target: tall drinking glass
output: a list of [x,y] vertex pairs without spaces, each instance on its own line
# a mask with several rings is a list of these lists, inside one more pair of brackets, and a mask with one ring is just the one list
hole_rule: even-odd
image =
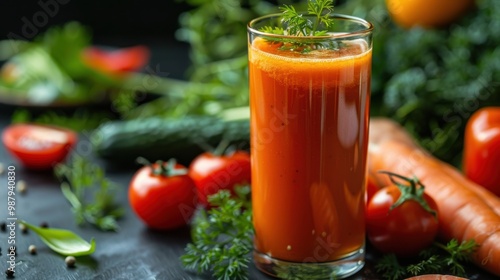
[[343,15],[334,15],[334,23],[324,36],[295,36],[275,35],[261,31],[263,26],[283,26],[280,13],[252,20],[248,26],[248,32],[251,128],[252,186],[253,220],[255,230],[254,259],[257,267],[265,273],[284,278],[302,275],[303,279],[342,278],[354,274],[363,267],[365,242],[364,196],[369,117],[372,42],[372,24],[362,19]]

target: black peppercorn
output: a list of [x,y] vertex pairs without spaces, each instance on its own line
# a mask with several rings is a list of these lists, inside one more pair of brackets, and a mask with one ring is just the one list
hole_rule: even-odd
[[0,230],[3,232],[7,231],[6,230],[6,224],[7,223],[4,222],[0,223]]
[[66,265],[69,267],[74,267],[76,263],[76,261],[75,257],[71,256],[67,256],[65,260]]
[[14,275],[14,271],[9,269],[7,269],[6,272],[7,277],[13,277]]
[[37,249],[35,245],[30,245],[28,249],[28,250],[30,254],[35,255],[37,253]]
[[22,233],[24,234],[28,233],[28,229],[25,224],[19,224],[19,227]]

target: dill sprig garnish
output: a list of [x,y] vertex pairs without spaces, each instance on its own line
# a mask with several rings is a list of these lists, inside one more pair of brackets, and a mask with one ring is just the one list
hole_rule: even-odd
[[[300,13],[291,5],[283,5],[280,9],[282,13],[281,21],[283,26],[263,26],[260,31],[271,34],[279,35],[304,37],[298,40],[287,38],[266,37],[267,40],[273,43],[282,43],[281,50],[298,51],[305,53],[317,49],[337,49],[338,46],[330,40],[323,41],[313,40],[308,40],[307,37],[314,36],[326,36],[329,28],[335,23],[331,15],[333,11],[333,0],[309,0],[306,15]],[[319,30],[320,27],[327,28]]]
[[306,17],[302,14],[298,13],[292,5],[285,5],[279,8],[282,12],[282,22],[286,27],[286,29],[282,27],[274,27],[266,26],[260,29],[262,31],[268,33],[280,35],[301,36],[322,36],[327,34],[328,30],[318,30],[321,23],[327,28],[331,27],[334,23],[333,19],[331,18],[331,14],[333,11],[333,0],[309,0],[307,9],[308,13],[307,15],[315,18],[314,22],[310,17]]

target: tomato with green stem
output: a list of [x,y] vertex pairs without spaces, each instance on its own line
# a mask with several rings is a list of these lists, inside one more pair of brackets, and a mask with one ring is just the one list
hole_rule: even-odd
[[209,206],[208,196],[215,194],[219,191],[224,189],[229,190],[234,194],[234,186],[251,183],[251,175],[250,156],[248,152],[242,150],[228,151],[224,154],[225,146],[221,144],[215,152],[206,152],[198,156],[190,163],[189,174],[196,184],[199,202],[206,207]]
[[145,165],[135,173],[130,183],[129,192],[129,201],[132,208],[141,220],[151,228],[163,230],[177,228],[188,224],[192,217],[195,211],[197,203],[196,191],[194,181],[189,177],[187,168],[177,163],[173,160],[166,162],[158,161],[153,164],[148,163],[145,159],[138,160]]
[[366,203],[368,203],[379,189],[379,188],[374,177],[370,174],[367,175],[366,184]]
[[[408,178],[393,173],[382,171],[381,173],[389,174],[392,184],[378,191],[369,202],[366,209],[366,215],[367,235],[370,242],[375,248],[384,253],[393,253],[397,256],[402,257],[411,257],[416,255],[422,250],[431,245],[437,236],[439,225],[437,214],[437,206],[434,200],[424,192],[425,186],[416,178]],[[406,183],[397,182],[395,178]]]

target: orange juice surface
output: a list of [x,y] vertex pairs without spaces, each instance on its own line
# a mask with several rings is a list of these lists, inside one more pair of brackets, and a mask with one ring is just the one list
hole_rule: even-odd
[[346,42],[340,50],[313,51],[306,54],[280,50],[278,44],[271,44],[258,37],[249,48],[251,128],[252,184],[253,218],[256,250],[277,259],[295,262],[326,262],[340,259],[362,248],[365,238],[364,213],[364,191],[369,113],[369,102],[371,63],[371,49],[362,42]]

